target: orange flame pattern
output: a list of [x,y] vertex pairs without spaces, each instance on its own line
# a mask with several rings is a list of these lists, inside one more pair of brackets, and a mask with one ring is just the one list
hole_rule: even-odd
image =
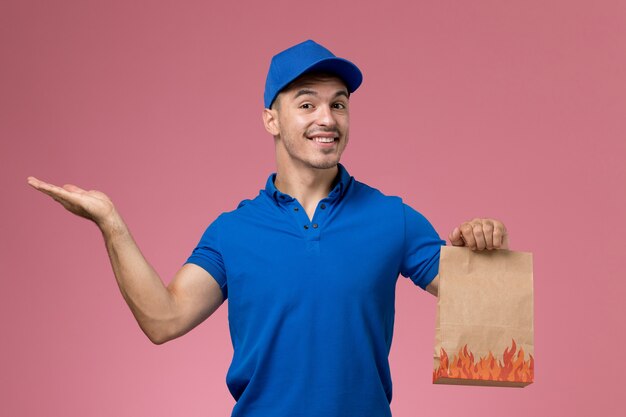
[[506,348],[503,354],[503,361],[496,360],[491,351],[486,358],[480,358],[476,364],[473,352],[468,349],[466,344],[450,362],[446,351],[442,348],[440,354],[440,365],[433,373],[433,383],[441,378],[449,378],[491,381],[533,383],[534,375],[534,359],[532,355],[529,355],[529,359],[525,361],[525,354],[523,348],[520,348],[516,356],[517,345],[512,339],[512,348]]

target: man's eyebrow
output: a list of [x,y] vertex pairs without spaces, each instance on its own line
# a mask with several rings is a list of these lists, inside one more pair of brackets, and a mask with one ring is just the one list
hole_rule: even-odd
[[[318,96],[318,94],[315,90],[305,89],[301,89],[295,94],[294,99],[299,97],[303,95],[309,95]],[[344,97],[349,98],[349,93],[345,90],[340,90],[335,93],[334,98],[341,96],[346,96]]]
[[316,91],[308,89],[302,89],[298,91],[294,97],[294,99],[299,97],[303,95],[312,95],[317,96],[318,94]]

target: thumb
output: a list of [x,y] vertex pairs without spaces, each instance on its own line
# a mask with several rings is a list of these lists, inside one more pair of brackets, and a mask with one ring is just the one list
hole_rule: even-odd
[[465,242],[462,236],[460,229],[457,226],[450,234],[448,238],[453,246],[465,246]]

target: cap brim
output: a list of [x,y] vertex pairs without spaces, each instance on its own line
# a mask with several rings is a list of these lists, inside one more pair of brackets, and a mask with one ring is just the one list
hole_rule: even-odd
[[330,57],[318,61],[314,63],[301,72],[295,79],[307,73],[317,71],[335,74],[345,82],[349,92],[352,93],[362,84],[362,74],[358,67],[351,62],[345,59],[337,57]]

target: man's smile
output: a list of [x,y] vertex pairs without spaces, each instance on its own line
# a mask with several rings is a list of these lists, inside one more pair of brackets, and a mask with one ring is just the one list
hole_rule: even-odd
[[323,146],[327,147],[333,144],[339,140],[339,133],[335,131],[327,131],[329,132],[321,131],[313,132],[306,135],[307,139],[312,141]]

